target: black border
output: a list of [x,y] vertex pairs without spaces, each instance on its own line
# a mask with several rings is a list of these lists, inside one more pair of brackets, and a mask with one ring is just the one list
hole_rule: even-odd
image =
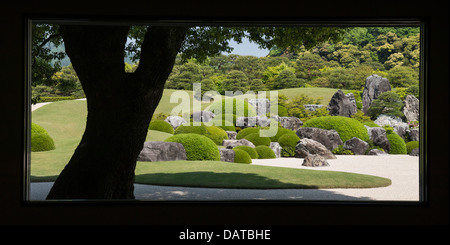
[[[448,50],[448,2],[413,5],[409,2],[400,2],[378,3],[367,7],[358,2],[348,5],[345,1],[338,4],[333,2],[311,3],[304,2],[273,5],[273,3],[254,8],[254,5],[230,3],[226,5],[203,5],[199,8],[193,2],[177,3],[144,4],[139,8],[130,3],[130,7],[108,1],[92,2],[87,5],[75,4],[68,8],[59,2],[44,1],[25,3],[19,1],[15,3],[7,3],[0,18],[1,28],[8,36],[0,41],[1,52],[9,59],[0,61],[2,85],[8,87],[8,93],[0,96],[2,114],[9,119],[1,121],[8,143],[0,149],[0,158],[2,165],[0,169],[0,223],[5,224],[182,224],[238,224],[247,225],[264,224],[268,225],[283,224],[425,224],[448,224]],[[238,203],[216,204],[168,204],[140,205],[121,203],[113,205],[99,203],[87,206],[74,203],[65,205],[25,205],[22,201],[22,180],[23,172],[22,163],[24,158],[23,145],[24,134],[23,125],[25,119],[23,109],[27,107],[24,103],[24,36],[25,16],[95,16],[99,18],[142,18],[153,19],[148,16],[156,16],[160,19],[279,19],[345,19],[350,20],[373,19],[421,19],[428,24],[429,56],[425,66],[430,82],[426,85],[429,96],[426,131],[428,141],[426,154],[429,164],[426,169],[429,186],[427,191],[428,201],[425,205],[338,205],[330,204],[318,205],[244,204]]]
[[[427,47],[424,36],[425,22],[419,19],[389,19],[371,20],[361,19],[361,23],[356,20],[338,20],[334,19],[322,20],[286,20],[282,19],[276,20],[241,20],[237,19],[233,21],[224,19],[210,19],[206,20],[202,19],[157,19],[147,20],[123,18],[119,18],[115,19],[111,18],[106,19],[93,17],[73,18],[55,17],[51,16],[48,20],[45,16],[31,17],[26,16],[26,26],[25,33],[27,41],[25,41],[27,49],[26,56],[26,93],[25,102],[29,113],[25,112],[26,123],[25,128],[27,138],[24,139],[25,144],[24,149],[27,150],[27,158],[24,165],[24,201],[26,205],[32,205],[36,204],[43,205],[47,203],[52,203],[49,205],[65,205],[66,203],[89,204],[97,204],[104,203],[109,204],[122,203],[131,204],[129,203],[150,204],[156,202],[164,204],[173,204],[177,203],[181,204],[206,203],[216,204],[233,203],[244,203],[253,204],[257,203],[274,204],[296,205],[307,204],[324,205],[322,204],[347,205],[361,204],[372,205],[423,205],[427,202],[425,194],[427,186],[425,174],[426,164],[426,153],[425,148],[421,147],[421,153],[419,159],[419,201],[392,201],[388,200],[384,201],[370,200],[362,201],[324,200],[268,200],[260,201],[256,200],[212,201],[162,201],[140,200],[68,200],[44,201],[28,200],[29,195],[30,152],[30,138],[29,133],[31,122],[31,112],[28,107],[31,101],[31,82],[30,78],[31,68],[29,64],[31,59],[31,50],[30,46],[31,40],[31,32],[30,28],[33,23],[44,23],[84,25],[135,25],[137,24],[155,26],[159,25],[168,26],[242,26],[316,26],[320,27],[327,26],[345,27],[350,26],[403,27],[417,27],[421,28],[421,50],[420,85],[422,93],[421,96],[421,122],[425,121],[427,93],[424,86],[427,82],[427,75],[423,68],[426,55]],[[426,137],[421,137],[422,146],[426,145]],[[421,128],[423,131],[423,124]]]

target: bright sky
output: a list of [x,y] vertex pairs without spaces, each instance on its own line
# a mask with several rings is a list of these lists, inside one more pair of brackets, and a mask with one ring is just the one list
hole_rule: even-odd
[[[269,52],[269,50],[267,49],[259,49],[257,44],[251,42],[250,43],[248,39],[243,39],[243,42],[239,44],[233,41],[230,42],[230,46],[234,48],[234,49],[230,54],[246,55],[248,56],[249,55],[258,57],[262,57],[266,56]],[[226,55],[229,53],[222,53]]]

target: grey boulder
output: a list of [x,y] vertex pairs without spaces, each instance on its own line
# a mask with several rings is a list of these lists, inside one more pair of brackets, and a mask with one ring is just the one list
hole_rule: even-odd
[[336,159],[336,156],[322,144],[321,143],[311,139],[306,138],[302,138],[296,146],[295,153],[295,157],[300,158],[304,158],[308,156],[310,154],[316,154],[322,156],[327,159]]
[[328,130],[317,128],[309,127],[305,127],[297,130],[296,133],[299,138],[306,138],[315,140],[324,145],[327,149],[331,151],[343,143],[337,131],[333,130]]
[[186,152],[182,144],[174,142],[152,141],[144,142],[144,146],[139,155],[136,161],[147,161],[151,162],[168,161],[182,160],[186,160]]
[[303,161],[302,166],[311,167],[319,167],[330,166],[329,164],[324,157],[321,156],[316,154],[310,154],[306,156]]
[[226,162],[234,162],[235,154],[234,150],[230,149],[221,148],[219,149],[220,155],[220,160]]
[[365,155],[366,150],[369,148],[369,144],[366,142],[356,137],[354,137],[344,142],[344,149],[350,150],[356,155]]

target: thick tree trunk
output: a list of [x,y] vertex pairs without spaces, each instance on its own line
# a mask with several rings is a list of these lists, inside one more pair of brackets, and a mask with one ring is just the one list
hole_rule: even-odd
[[186,30],[182,28],[154,27],[148,30],[141,51],[141,58],[139,67],[135,73],[124,73],[124,48],[129,27],[93,26],[62,26],[61,31],[65,43],[66,51],[81,82],[87,98],[88,113],[85,132],[80,143],[71,159],[57,179],[46,199],[134,199],[134,174],[137,157],[141,150],[147,134],[148,125],[162,95],[164,84],[173,66],[175,58],[183,40]]

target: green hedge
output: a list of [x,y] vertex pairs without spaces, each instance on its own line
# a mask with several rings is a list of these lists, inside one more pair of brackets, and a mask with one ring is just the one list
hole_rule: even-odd
[[407,154],[410,154],[413,149],[419,148],[419,141],[411,141],[407,143],[406,144]]
[[248,135],[243,139],[245,139],[253,143],[255,146],[262,145],[270,146],[271,141],[269,137],[261,137],[259,132],[257,133],[253,133]]
[[224,140],[228,139],[228,135],[225,130],[219,127],[213,126],[208,126],[210,127],[206,127],[206,131],[205,136],[209,138],[217,145],[222,145],[223,140]]
[[354,119],[346,117],[340,116],[322,116],[324,117],[319,117],[311,119],[304,123],[303,127],[312,127],[324,129],[328,130],[332,129],[336,130],[340,137],[343,142],[355,137],[367,142],[369,140],[369,136],[366,129],[362,123]]
[[173,134],[174,134],[174,131],[172,126],[167,122],[163,120],[152,120],[149,125],[148,129],[150,130],[154,130],[168,133]]
[[53,140],[46,130],[42,127],[41,126],[34,123],[32,123],[31,128],[31,152],[47,151],[55,149],[55,145]]
[[202,124],[198,126],[188,125],[181,125],[175,129],[177,130],[174,131],[174,135],[182,134],[193,133],[201,135],[205,135],[206,133],[206,126],[203,124]]
[[256,146],[255,149],[256,150],[258,154],[258,158],[261,159],[272,159],[276,158],[276,156],[272,149],[269,147],[265,145],[258,145],[260,146]]
[[186,152],[187,160],[203,160],[220,161],[220,153],[218,148],[216,144],[209,138],[205,136],[197,134],[191,133],[186,134],[180,134],[169,137],[164,141],[169,142],[174,142],[181,143],[184,147]]
[[252,163],[251,157],[250,156],[246,151],[239,149],[237,149],[233,148],[234,153],[235,151],[235,155],[234,162],[237,163],[244,163],[248,164]]
[[281,153],[282,156],[285,157],[293,157],[295,154],[295,149],[297,144],[300,139],[296,134],[284,134],[279,138],[278,142],[282,148]]
[[260,128],[259,128],[249,127],[251,128],[246,128],[241,130],[237,133],[236,138],[237,140],[242,139],[243,139],[248,135],[254,133],[258,133],[260,132]]
[[53,102],[65,100],[70,100],[79,99],[83,97],[71,96],[59,96],[57,97],[40,97],[38,101],[39,102]]
[[407,154],[407,150],[405,141],[397,134],[394,131],[393,133],[387,134],[387,138],[390,144],[390,149],[389,154]]
[[232,149],[238,149],[246,151],[250,156],[253,159],[258,159],[258,155],[257,151],[253,148],[249,146],[243,145],[239,145],[241,146],[237,146]]
[[277,130],[277,132],[275,136],[270,137],[271,141],[274,142],[278,142],[279,138],[283,135],[288,134],[292,134],[296,135],[296,133],[292,130],[286,128],[282,128],[280,126]]

